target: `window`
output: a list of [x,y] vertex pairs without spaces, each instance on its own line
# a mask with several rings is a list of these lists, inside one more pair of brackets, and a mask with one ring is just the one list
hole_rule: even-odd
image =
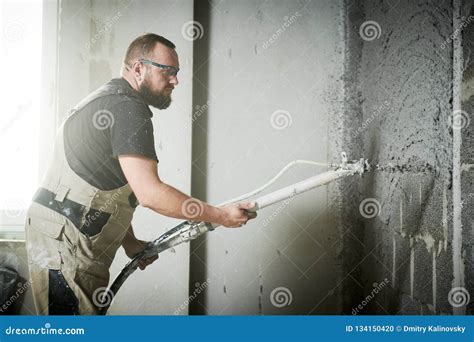
[[0,232],[10,231],[22,231],[26,212],[39,181],[38,177],[39,173],[38,166],[40,139],[40,114],[42,35],[42,2],[33,0],[27,1],[0,1],[0,26],[2,30],[0,38],[0,64],[2,68],[1,96],[2,102],[2,108],[0,118],[0,155],[2,161],[0,165]]

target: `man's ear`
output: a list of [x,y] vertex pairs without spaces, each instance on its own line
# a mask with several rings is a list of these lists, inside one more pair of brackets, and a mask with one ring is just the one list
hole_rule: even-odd
[[137,61],[132,64],[131,70],[133,74],[133,75],[139,82],[143,81],[145,74],[145,69],[142,63],[141,63]]

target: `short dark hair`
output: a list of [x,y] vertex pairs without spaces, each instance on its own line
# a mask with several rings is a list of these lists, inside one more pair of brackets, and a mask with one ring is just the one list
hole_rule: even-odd
[[152,33],[146,33],[134,39],[127,49],[123,62],[125,66],[130,66],[133,61],[140,58],[146,58],[152,51],[155,47],[158,42],[174,50],[176,45],[169,40],[159,35]]

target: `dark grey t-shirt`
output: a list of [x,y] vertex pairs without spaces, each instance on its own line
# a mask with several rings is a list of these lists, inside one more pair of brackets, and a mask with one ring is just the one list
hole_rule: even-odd
[[[102,190],[112,190],[125,185],[127,181],[123,173],[118,160],[118,155],[133,154],[142,155],[158,161],[154,145],[153,125],[151,119],[153,114],[141,97],[124,79],[118,78],[110,81],[107,85],[128,90],[126,95],[108,95],[94,100],[69,118],[64,127],[64,140],[66,157],[71,168],[83,179],[90,184]],[[100,121],[101,114],[104,121]]]

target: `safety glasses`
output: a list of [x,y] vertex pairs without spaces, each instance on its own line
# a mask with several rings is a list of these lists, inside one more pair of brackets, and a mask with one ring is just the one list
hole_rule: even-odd
[[164,70],[168,76],[177,76],[178,73],[180,69],[173,66],[165,65],[161,64],[145,59],[139,59],[139,62],[157,67]]

